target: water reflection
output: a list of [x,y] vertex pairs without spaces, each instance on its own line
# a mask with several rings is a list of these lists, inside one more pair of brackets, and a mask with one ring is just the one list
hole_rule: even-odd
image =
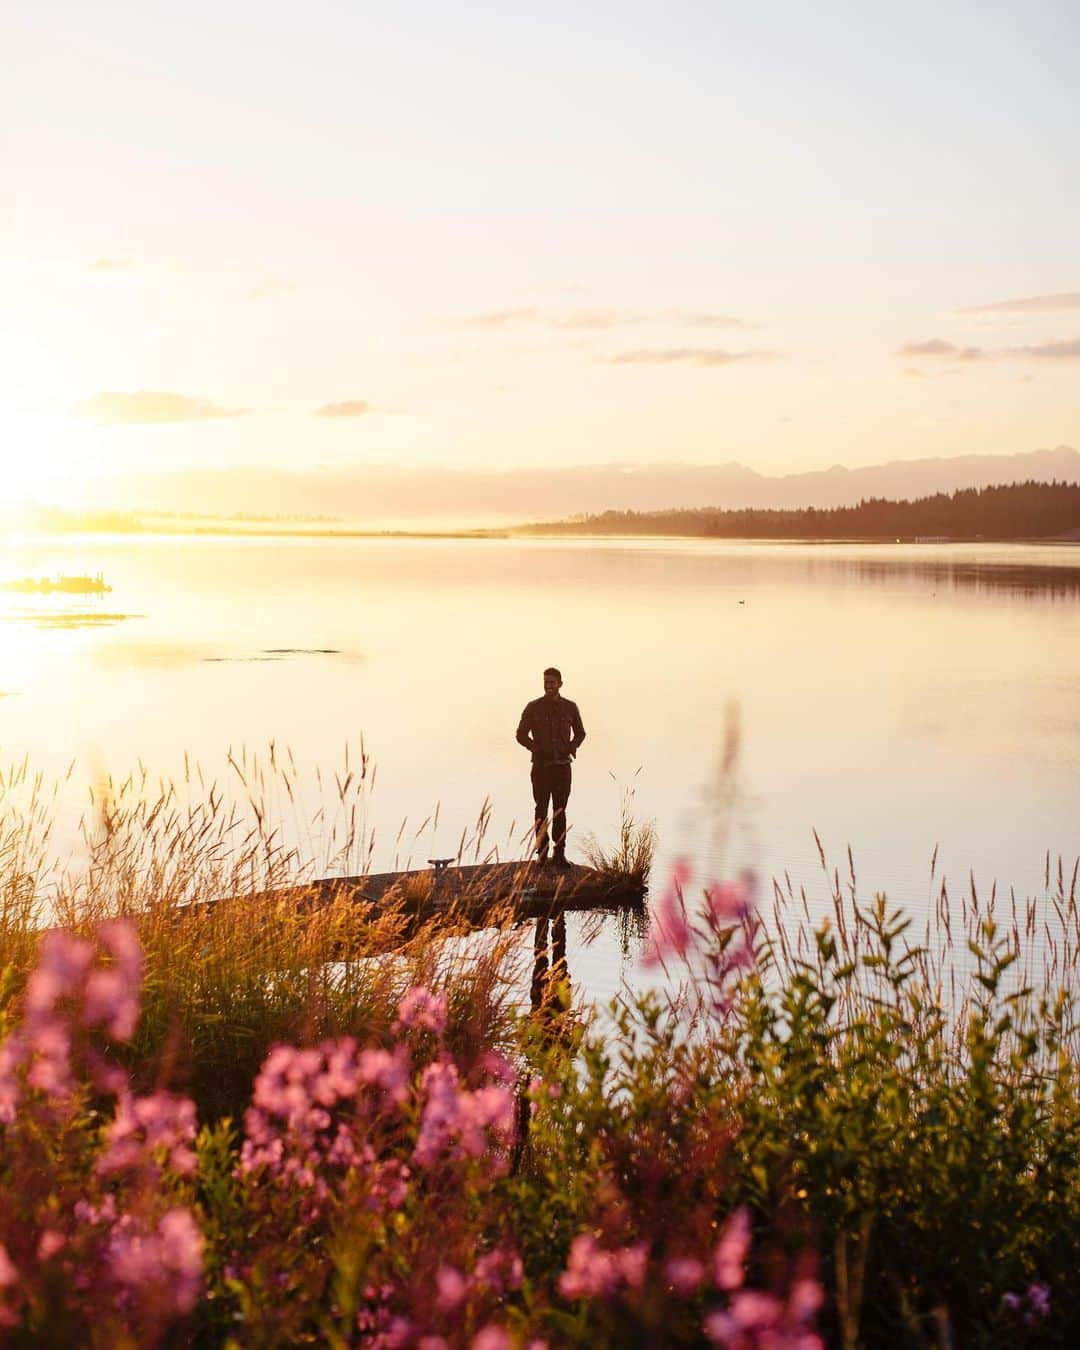
[[[373,867],[391,867],[405,821],[434,820],[423,844],[430,854],[453,854],[487,798],[493,838],[517,840],[533,811],[513,733],[526,692],[550,663],[562,667],[568,695],[590,711],[590,737],[577,764],[574,821],[608,847],[617,828],[621,785],[635,781],[641,820],[656,819],[661,841],[660,872],[684,852],[704,874],[752,866],[764,876],[815,877],[814,826],[832,851],[853,843],[868,887],[917,906],[926,905],[926,865],[936,842],[951,875],[976,874],[1027,890],[1040,879],[1045,851],[1075,853],[1075,783],[1080,764],[1080,622],[1080,550],[1078,546],[733,544],[719,541],[107,539],[98,537],[9,548],[6,575],[106,574],[111,598],[4,595],[0,623],[0,688],[22,696],[0,701],[2,759],[28,754],[48,778],[77,756],[83,792],[93,764],[123,775],[140,759],[168,780],[183,780],[186,754],[217,772],[230,746],[288,746],[307,767],[340,765],[342,746],[364,739],[378,771],[378,788],[363,802],[365,828],[375,837]],[[686,819],[722,743],[728,702],[742,712],[744,812],[722,859],[698,844]],[[284,836],[308,855],[320,846],[321,821],[336,809],[332,775],[309,775],[302,798],[280,801]],[[606,998],[621,964],[614,930],[578,959],[576,919],[569,919],[569,941],[576,980]],[[560,957],[553,916],[541,943],[548,977]]]
[[331,648],[298,648],[267,648],[257,653],[249,654],[203,656],[202,660],[208,662],[256,662],[279,661],[292,656],[315,655],[341,655],[340,649]]
[[1007,564],[988,565],[977,561],[945,562],[932,560],[928,562],[862,559],[829,559],[823,565],[813,561],[808,570],[820,569],[845,572],[861,583],[882,584],[901,582],[923,590],[940,591],[971,591],[992,594],[1002,593],[1027,599],[1074,602],[1080,599],[1080,566],[1038,566]]
[[550,916],[538,916],[535,921],[532,977],[530,988],[530,1000],[532,1011],[550,1017],[567,1010],[570,1004],[570,984],[567,960],[565,910],[558,905]]
[[32,610],[20,609],[1,614],[0,618],[4,623],[21,624],[39,628],[58,629],[102,628],[115,626],[129,620],[145,617],[138,614],[80,609],[56,610]]

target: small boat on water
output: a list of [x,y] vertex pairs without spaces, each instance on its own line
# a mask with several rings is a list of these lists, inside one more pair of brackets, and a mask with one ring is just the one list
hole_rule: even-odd
[[94,594],[99,595],[111,592],[112,588],[104,580],[103,574],[99,572],[94,576],[76,576],[60,575],[56,578],[25,578],[3,583],[2,590],[24,594]]

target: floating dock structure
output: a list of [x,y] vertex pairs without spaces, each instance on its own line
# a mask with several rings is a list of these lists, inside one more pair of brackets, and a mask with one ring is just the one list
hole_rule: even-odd
[[[521,922],[571,912],[644,913],[644,885],[629,878],[573,863],[564,868],[525,862],[490,863],[455,866],[450,859],[438,859],[425,869],[321,879],[266,892],[265,900],[309,911],[345,901],[369,906],[374,918],[383,910],[400,914],[412,928],[443,916],[455,924],[481,928],[495,922]],[[198,910],[211,910],[220,902],[199,903]]]

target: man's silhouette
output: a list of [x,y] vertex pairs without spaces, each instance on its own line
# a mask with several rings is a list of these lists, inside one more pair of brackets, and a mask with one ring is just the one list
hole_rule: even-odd
[[558,669],[551,667],[543,671],[544,695],[526,705],[517,728],[516,738],[519,744],[530,750],[532,758],[531,778],[535,808],[535,849],[538,862],[547,862],[549,843],[547,822],[549,803],[551,807],[551,834],[554,847],[554,861],[557,866],[568,866],[565,854],[566,832],[566,809],[571,787],[571,762],[586,735],[577,704],[560,696],[562,678]]

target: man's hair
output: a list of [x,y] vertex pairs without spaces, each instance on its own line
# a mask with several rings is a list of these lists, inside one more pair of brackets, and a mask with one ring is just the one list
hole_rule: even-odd
[[544,670],[543,674],[544,678],[553,677],[562,682],[562,678],[561,673],[558,668],[550,667]]

